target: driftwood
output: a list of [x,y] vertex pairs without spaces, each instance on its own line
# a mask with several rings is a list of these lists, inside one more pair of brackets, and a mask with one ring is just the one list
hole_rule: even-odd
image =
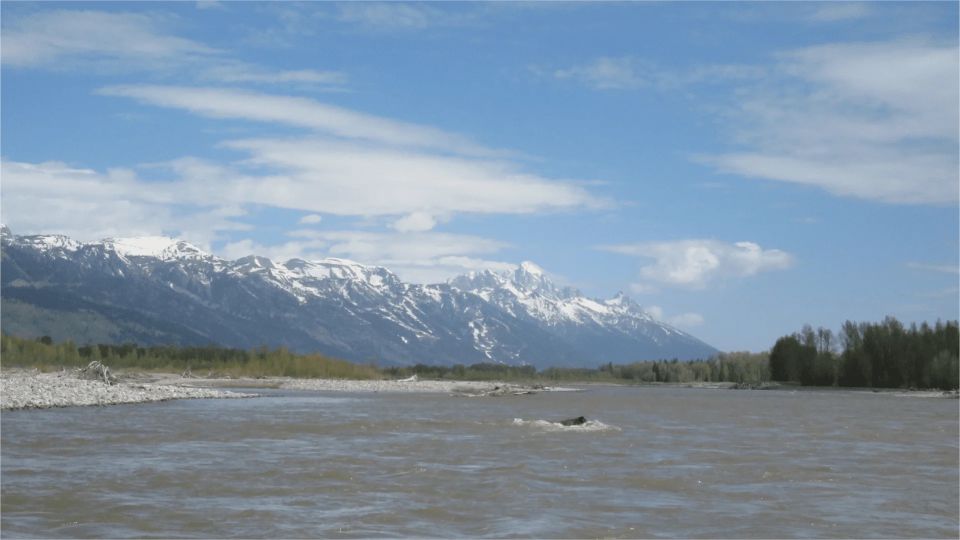
[[476,388],[453,388],[453,395],[467,397],[493,397],[514,395],[516,396],[534,394],[548,390],[542,385],[536,384],[531,386],[508,384],[503,385],[495,385],[492,389]]
[[116,383],[117,377],[111,373],[110,368],[99,361],[96,360],[89,363],[86,367],[79,370],[79,376],[86,379],[99,380],[109,385]]

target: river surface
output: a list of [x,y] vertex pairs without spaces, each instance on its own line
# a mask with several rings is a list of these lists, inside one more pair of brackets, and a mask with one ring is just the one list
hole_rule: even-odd
[[[457,398],[444,395],[368,394],[268,391],[264,397],[238,400],[188,400],[151,404],[3,412],[2,417],[2,508],[0,533],[4,538],[27,537],[463,537],[958,537],[958,401],[845,391],[741,391],[680,388],[590,386],[584,392],[493,398]],[[567,429],[544,421],[583,415],[593,422]]]

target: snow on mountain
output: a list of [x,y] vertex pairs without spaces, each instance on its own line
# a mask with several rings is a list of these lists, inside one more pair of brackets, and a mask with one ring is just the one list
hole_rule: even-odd
[[35,236],[23,237],[23,241],[34,247],[35,249],[46,252],[56,252],[60,251],[67,252],[76,252],[83,244],[68,237],[60,235],[37,235]]
[[[279,262],[253,255],[231,261],[217,258],[184,241],[165,237],[112,238],[88,245],[57,235],[19,236],[3,230],[3,299],[33,304],[37,309],[76,309],[86,317],[96,314],[117,329],[116,341],[207,343],[244,347],[284,345],[296,350],[319,351],[353,360],[395,363],[471,363],[479,361],[587,366],[644,359],[705,357],[717,352],[692,336],[658,321],[622,293],[606,300],[591,299],[570,288],[556,286],[541,267],[524,261],[513,272],[474,271],[443,284],[423,285],[405,283],[387,269],[336,258]],[[82,325],[74,325],[68,338],[83,343]],[[21,326],[40,325],[38,316],[16,323]]]
[[99,244],[125,257],[153,257],[161,260],[182,259],[195,259],[209,257],[209,255],[190,243],[163,236],[144,236],[140,237],[120,238],[110,238],[102,240]]

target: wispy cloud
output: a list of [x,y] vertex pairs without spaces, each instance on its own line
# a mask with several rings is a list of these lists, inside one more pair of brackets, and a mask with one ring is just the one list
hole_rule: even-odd
[[618,57],[600,57],[579,65],[549,71],[539,67],[532,68],[534,73],[541,76],[546,75],[556,79],[576,82],[597,90],[642,90],[673,91],[695,85],[707,85],[745,80],[755,80],[764,76],[766,71],[765,67],[741,64],[705,64],[683,68],[663,66],[644,58],[633,56],[620,56]]
[[678,327],[689,328],[700,326],[706,321],[701,314],[693,312],[688,312],[673,316],[667,316],[662,307],[655,305],[644,306],[644,310],[656,319]]
[[323,139],[251,139],[225,142],[223,146],[246,152],[250,157],[243,162],[272,172],[268,175],[259,176],[227,174],[222,175],[229,186],[231,177],[236,178],[237,193],[256,193],[254,198],[262,203],[340,215],[380,216],[401,215],[401,220],[394,227],[400,230],[424,230],[451,213],[525,214],[542,212],[600,207],[604,203],[573,183],[554,180],[522,172],[503,162],[432,154]]
[[42,11],[17,19],[5,18],[2,36],[2,61],[4,65],[20,67],[46,67],[94,63],[128,67],[163,67],[218,55],[220,51],[192,40],[172,35],[165,30],[169,19],[155,15],[73,10]]
[[866,3],[862,2],[844,2],[824,2],[812,4],[813,10],[809,15],[809,20],[817,22],[833,22],[860,19],[868,16],[871,12],[870,6]]
[[558,79],[569,79],[577,81],[599,90],[623,90],[636,89],[650,84],[649,78],[643,74],[643,63],[632,57],[600,57],[589,63],[568,68],[555,70],[552,75]]
[[943,264],[933,264],[914,262],[907,263],[907,267],[913,269],[941,273],[960,274],[960,269],[957,265]]
[[[836,195],[899,204],[955,204],[960,198],[958,143],[960,76],[960,54],[955,43],[938,43],[920,39],[885,42],[824,44],[775,54],[771,65],[716,64],[680,68],[659,66],[636,56],[602,57],[587,63],[550,72],[553,78],[575,81],[601,91],[676,91],[716,84],[728,85],[722,94],[711,93],[711,100],[724,95],[731,105],[720,115],[740,148],[726,153],[693,156],[695,160],[710,165],[722,173],[815,186]],[[870,8],[858,3],[821,4],[808,16],[836,20],[865,15]]]
[[196,8],[200,10],[225,9],[225,5],[221,1],[217,0],[197,0],[195,4]]
[[776,249],[764,249],[754,242],[738,242],[731,244],[713,240],[696,239],[668,242],[654,242],[606,246],[600,246],[602,250],[653,260],[652,264],[640,267],[640,281],[636,288],[640,293],[658,285],[675,286],[699,289],[718,279],[747,277],[766,271],[787,269],[793,265],[794,259],[789,253]]
[[271,137],[225,141],[220,146],[245,153],[247,158],[229,166],[187,158],[170,163],[186,192],[194,192],[196,197],[213,196],[202,191],[215,180],[218,198],[238,204],[262,204],[323,214],[394,217],[393,228],[400,232],[427,231],[456,213],[524,214],[601,207],[608,204],[573,181],[547,178],[523,171],[517,164],[494,157],[498,152],[436,128],[377,117],[299,97],[281,96],[227,89],[137,85],[101,88],[102,95],[129,97],[150,105],[177,108],[206,117],[239,119],[306,128],[310,134],[294,138]]
[[764,85],[740,89],[738,105],[729,113],[729,119],[744,150],[697,158],[725,173],[816,186],[835,194],[898,204],[955,204],[958,199],[958,101],[960,73],[960,56],[956,45],[913,41],[821,45],[780,54],[776,75]]
[[415,2],[343,2],[336,5],[337,10],[336,17],[339,22],[356,25],[368,31],[384,32],[417,31],[432,27],[460,25],[474,20],[478,15],[477,9],[464,9],[470,4]]
[[376,2],[358,2],[338,4],[338,19],[343,22],[356,23],[369,28],[384,29],[422,29],[428,27],[436,16],[436,10],[426,4],[420,4]]
[[829,25],[857,21],[874,15],[876,10],[872,4],[878,3],[827,0],[823,1],[791,2],[746,2],[733,4],[717,11],[717,15],[740,23],[759,24],[784,23],[814,25]]
[[[207,231],[189,231],[197,242],[208,242],[240,226],[230,214],[217,214],[221,208],[242,209],[255,204],[316,215],[304,223],[316,223],[324,214],[386,220],[397,233],[423,233],[459,214],[528,214],[601,208],[609,203],[591,194],[579,182],[545,177],[525,171],[520,165],[501,158],[499,153],[439,129],[365,114],[303,98],[226,89],[137,85],[102,88],[101,95],[130,97],[147,104],[181,109],[200,116],[256,121],[270,125],[303,127],[307,132],[299,137],[267,137],[223,141],[219,146],[242,155],[233,161],[217,162],[189,157],[148,165],[155,180],[145,181],[132,170],[102,172],[74,169],[60,165],[4,162],[4,214],[17,216],[11,223],[32,223],[24,208],[34,213],[47,208],[64,216],[56,229],[86,237],[103,234],[108,222],[113,227],[158,227],[164,222],[207,224]],[[118,208],[131,207],[127,213],[109,208],[96,214],[104,223],[88,222],[87,214],[62,211],[66,200],[102,206],[102,201],[120,201]],[[465,264],[466,260],[444,259],[448,267]],[[454,252],[445,257],[473,257],[473,252]],[[139,213],[159,216],[156,222],[135,217]],[[200,219],[204,212],[223,219]],[[189,216],[175,221],[173,214]]]
[[345,73],[337,71],[321,71],[309,69],[289,70],[270,70],[258,66],[240,62],[222,62],[216,65],[208,67],[197,75],[200,79],[222,83],[282,84],[287,85],[294,85],[298,84],[331,88],[344,88],[348,82],[348,77]]
[[223,88],[149,85],[125,85],[101,88],[98,92],[103,95],[126,97],[151,105],[184,110],[197,115],[213,118],[238,119],[300,127],[342,138],[354,139],[395,146],[429,148],[465,154],[490,155],[499,153],[474,143],[462,136],[431,127],[398,121],[354,111],[305,98],[270,94]]
[[[224,51],[178,35],[173,30],[179,21],[176,17],[154,13],[130,13],[87,10],[52,10],[14,17],[5,16],[1,41],[0,58],[7,67],[62,70],[91,68],[109,71],[149,72],[160,75],[175,75],[195,80],[222,83],[276,84],[310,86],[314,88],[341,89],[347,82],[347,75],[341,72],[306,69],[277,70],[237,60]],[[214,3],[197,3],[199,9],[224,6]]]

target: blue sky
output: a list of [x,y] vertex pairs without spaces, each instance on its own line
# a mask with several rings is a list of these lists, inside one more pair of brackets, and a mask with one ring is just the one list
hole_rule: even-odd
[[954,3],[272,3],[4,3],[2,11],[2,220],[17,233],[62,233],[87,241],[105,237],[164,234],[183,238],[229,259],[255,253],[276,258],[337,256],[388,267],[407,280],[432,283],[478,268],[506,269],[532,259],[559,281],[601,298],[623,290],[658,316],[725,350],[762,350],[806,322],[836,328],[845,320],[877,320],[891,314],[907,322],[958,318],[958,4]]

